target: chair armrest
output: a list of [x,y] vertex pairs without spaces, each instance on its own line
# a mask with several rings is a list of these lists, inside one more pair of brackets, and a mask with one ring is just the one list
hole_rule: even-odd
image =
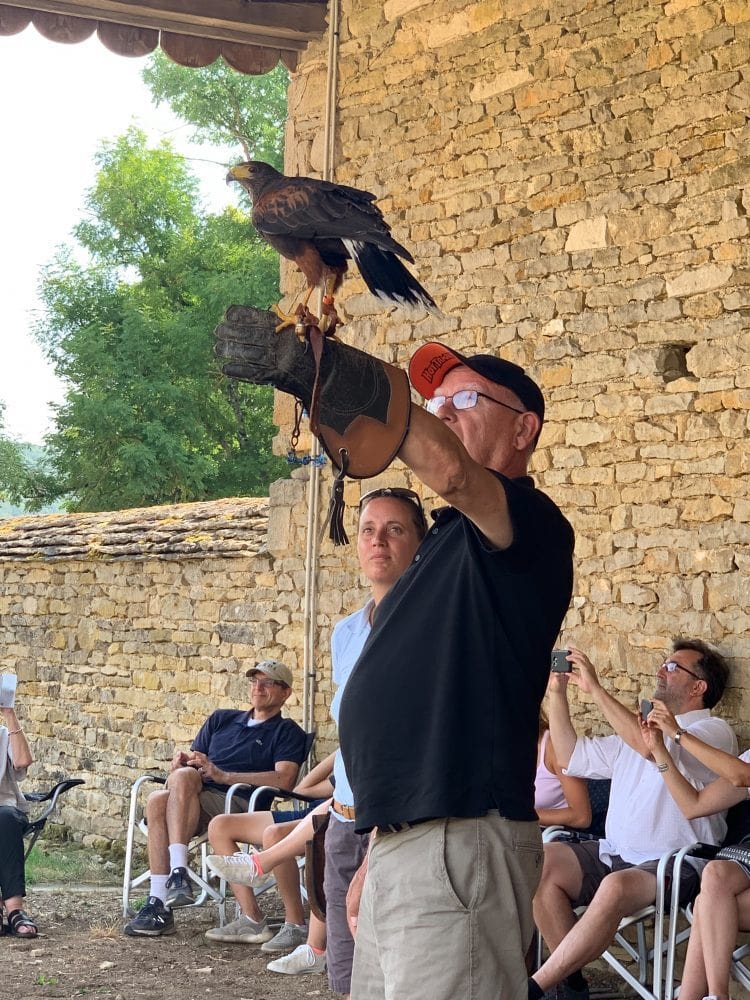
[[[253,789],[248,806],[248,812],[261,811],[270,807],[271,803],[277,799],[293,800],[310,803],[319,801],[319,797],[315,797],[274,786],[254,786],[245,786]],[[237,786],[232,786],[227,793],[228,795]]]
[[542,834],[543,843],[547,843],[557,841],[566,841],[572,843],[578,843],[584,841],[590,841],[600,839],[594,835],[577,829],[572,827],[562,826],[551,826],[543,829]]
[[53,811],[60,796],[72,788],[85,783],[84,779],[66,779],[56,785],[46,793],[36,792],[25,794],[25,799],[30,802],[48,802],[48,804],[42,812],[33,820],[29,822],[29,829],[42,828],[45,824],[47,819]]
[[699,842],[690,846],[686,851],[686,856],[690,856],[702,859],[710,860],[713,859],[721,848],[720,845],[711,845]]
[[55,802],[59,796],[73,787],[85,783],[84,779],[65,779],[46,792],[33,792],[25,793],[24,798],[30,802],[41,802],[51,800]]

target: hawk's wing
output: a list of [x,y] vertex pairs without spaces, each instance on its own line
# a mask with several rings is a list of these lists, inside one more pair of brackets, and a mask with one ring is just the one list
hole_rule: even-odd
[[289,237],[305,240],[353,240],[373,244],[413,262],[412,255],[392,238],[389,227],[375,203],[375,196],[368,192],[311,178],[295,178],[285,177],[283,181],[261,195],[253,205],[252,221],[259,233],[267,237]]

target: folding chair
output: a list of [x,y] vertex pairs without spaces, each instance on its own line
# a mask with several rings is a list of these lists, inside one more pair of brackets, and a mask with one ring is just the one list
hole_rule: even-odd
[[[167,777],[145,773],[131,785],[123,879],[122,906],[123,917],[133,916],[130,900],[132,892],[147,882],[151,876],[150,868],[134,876],[133,869],[135,839],[137,831],[147,840],[147,831],[143,788],[148,782],[165,785]],[[187,875],[197,885],[200,891],[192,905],[199,906],[211,899],[218,904],[220,926],[224,925],[226,918],[226,882],[222,879],[215,886],[216,876],[209,871],[206,860],[210,852],[207,834],[203,833],[193,838],[189,845]],[[231,812],[234,798],[250,789],[261,790],[249,785],[237,782],[226,791],[224,812]],[[257,795],[251,796],[247,804],[247,812],[256,811],[260,808],[271,808],[256,803],[263,800]],[[309,757],[315,738],[315,732],[306,733],[305,760]],[[292,793],[279,789],[270,789],[289,798]]]
[[[146,823],[145,804],[142,800],[142,788],[150,782],[165,786],[167,780],[165,776],[146,774],[140,776],[131,787],[123,878],[122,911],[125,918],[133,915],[130,900],[131,892],[150,880],[151,872],[149,868],[134,877],[132,870],[136,831],[147,839],[148,832]],[[192,838],[188,847],[188,858],[187,875],[198,887],[200,891],[192,905],[201,906],[210,898],[218,904],[220,926],[225,923],[225,894],[210,884],[209,880],[213,877],[207,868],[208,844],[207,833]],[[232,796],[231,789],[225,795],[225,812],[231,811]],[[196,853],[198,871],[195,867]]]
[[74,787],[85,783],[84,779],[65,779],[46,792],[29,792],[24,795],[27,802],[34,804],[47,802],[43,810],[34,818],[29,818],[24,833],[24,837],[27,841],[23,860],[26,860],[43,830],[50,816],[56,807],[59,797]]
[[[600,956],[643,1000],[662,1000],[665,996],[671,1000],[671,994],[665,994],[665,984],[669,979],[669,960],[677,944],[684,940],[689,931],[677,932],[677,909],[673,909],[679,893],[679,869],[682,860],[678,852],[670,851],[660,858],[657,870],[657,889],[655,902],[622,919],[611,945]],[[588,783],[592,807],[592,823],[587,831],[575,831],[560,827],[548,827],[542,835],[545,843],[561,840],[572,842],[589,839],[600,839],[603,835],[611,781],[604,779],[590,779]],[[669,865],[674,857],[676,866],[673,882],[673,896],[666,900],[666,877]],[[541,942],[540,938],[536,963],[541,964]],[[576,912],[580,916],[586,907],[579,907]],[[649,927],[653,924],[649,945]],[[634,933],[634,941],[629,938]]]
[[[677,946],[689,936],[689,926],[692,922],[692,904],[682,910],[679,906],[677,889],[679,874],[679,869],[685,858],[694,857],[709,860],[713,859],[722,847],[738,844],[750,837],[750,800],[745,799],[732,807],[727,811],[727,832],[720,847],[698,843],[686,847],[675,854],[675,868],[670,911],[670,925],[667,943],[665,970],[665,986],[663,997],[667,1000],[672,1000],[675,992],[674,974]],[[731,966],[732,977],[746,989],[750,990],[750,968],[745,964],[745,960],[750,954],[750,944],[742,944],[732,953]],[[679,933],[677,929],[679,916],[684,916],[688,924],[688,930]]]

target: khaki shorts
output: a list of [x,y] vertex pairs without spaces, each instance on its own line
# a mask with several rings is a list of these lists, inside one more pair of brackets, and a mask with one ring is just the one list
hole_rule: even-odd
[[351,1000],[528,1000],[525,954],[530,945],[534,928],[531,903],[541,874],[543,859],[540,831],[537,822],[513,822],[493,813],[484,817],[436,819],[397,833],[378,833],[371,848],[369,865],[360,909],[353,966]]
[[[225,792],[212,788],[204,788],[199,795],[199,800],[201,812],[199,827],[196,833],[201,834],[206,832],[210,820],[214,817],[225,813]],[[232,800],[230,812],[234,813],[247,811],[247,800],[240,799],[235,796]]]

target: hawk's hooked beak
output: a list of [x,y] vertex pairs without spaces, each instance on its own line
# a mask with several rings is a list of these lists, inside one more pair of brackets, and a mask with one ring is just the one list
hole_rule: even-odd
[[237,181],[249,180],[249,172],[246,164],[237,164],[229,169],[225,179],[227,184]]

